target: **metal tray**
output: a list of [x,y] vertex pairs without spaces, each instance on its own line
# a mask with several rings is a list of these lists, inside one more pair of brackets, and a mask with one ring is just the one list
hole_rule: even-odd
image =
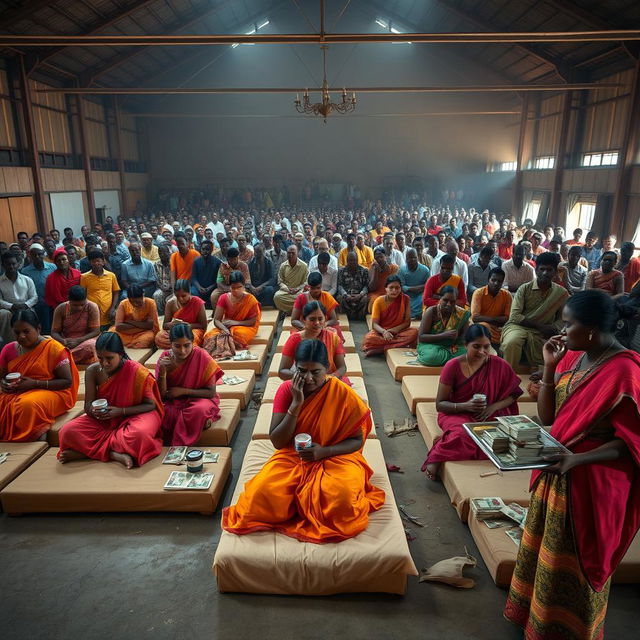
[[[543,469],[552,463],[544,462],[538,462],[508,465],[501,461],[485,442],[474,433],[473,428],[480,426],[488,426],[500,428],[500,423],[497,421],[484,421],[486,422],[467,423],[463,423],[463,427],[480,449],[499,470],[506,471]],[[545,443],[559,447],[562,453],[571,454],[571,452],[554,438],[541,426],[540,431],[542,439]]]

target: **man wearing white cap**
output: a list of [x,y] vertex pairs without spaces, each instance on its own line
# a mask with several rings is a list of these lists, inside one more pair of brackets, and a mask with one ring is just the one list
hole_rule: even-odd
[[154,244],[153,240],[153,236],[149,232],[144,232],[140,234],[141,240],[141,257],[153,263],[159,261],[158,247]]
[[332,237],[331,249],[330,251],[331,255],[335,256],[339,256],[340,252],[347,247],[347,243],[343,241],[341,233],[334,233]]

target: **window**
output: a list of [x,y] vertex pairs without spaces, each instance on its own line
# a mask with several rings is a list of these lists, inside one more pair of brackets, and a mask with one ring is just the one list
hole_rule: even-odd
[[534,197],[527,205],[524,210],[523,221],[529,219],[535,224],[537,220],[542,202],[542,198],[538,197]]
[[487,172],[513,172],[517,170],[517,161],[509,161],[507,162],[503,162],[491,163],[487,165]]
[[[268,19],[259,24],[257,22],[253,29],[247,32],[246,31],[246,35],[252,35],[257,33],[261,29],[265,27],[270,23]],[[234,49],[241,44],[248,46],[253,46],[254,43],[235,43],[230,46]]]
[[555,157],[551,156],[544,156],[535,158],[534,163],[534,169],[553,169],[555,165]]
[[566,228],[569,230],[580,228],[584,230],[589,230],[592,226],[595,213],[596,205],[595,201],[578,201],[572,208],[567,217]]
[[609,151],[611,152],[588,153],[583,155],[582,160],[582,166],[586,167],[603,166],[609,166],[616,165],[618,162],[619,151]]
[[[386,21],[381,19],[375,19],[375,23],[387,31],[392,33],[399,34],[403,33],[403,32],[394,27],[390,21]],[[392,44],[413,44],[410,42],[392,42]]]

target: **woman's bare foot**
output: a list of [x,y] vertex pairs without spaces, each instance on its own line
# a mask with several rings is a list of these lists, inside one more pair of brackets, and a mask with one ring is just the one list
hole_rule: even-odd
[[58,458],[59,462],[63,463],[63,464],[74,460],[85,459],[87,456],[77,451],[71,449],[67,449],[60,452]]
[[205,422],[203,429],[203,431],[212,428],[214,423],[213,420],[209,419],[208,418]]
[[110,459],[120,463],[124,465],[127,469],[131,469],[133,466],[133,460],[131,456],[127,454],[113,451],[110,451]]
[[440,463],[431,463],[426,466],[425,472],[428,478],[433,481],[437,481],[438,477],[438,473],[440,465]]

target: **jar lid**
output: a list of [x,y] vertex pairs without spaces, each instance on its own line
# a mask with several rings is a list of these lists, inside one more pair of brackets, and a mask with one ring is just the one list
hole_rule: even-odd
[[186,454],[186,460],[191,462],[200,460],[203,456],[203,452],[204,451],[195,449],[190,451]]

